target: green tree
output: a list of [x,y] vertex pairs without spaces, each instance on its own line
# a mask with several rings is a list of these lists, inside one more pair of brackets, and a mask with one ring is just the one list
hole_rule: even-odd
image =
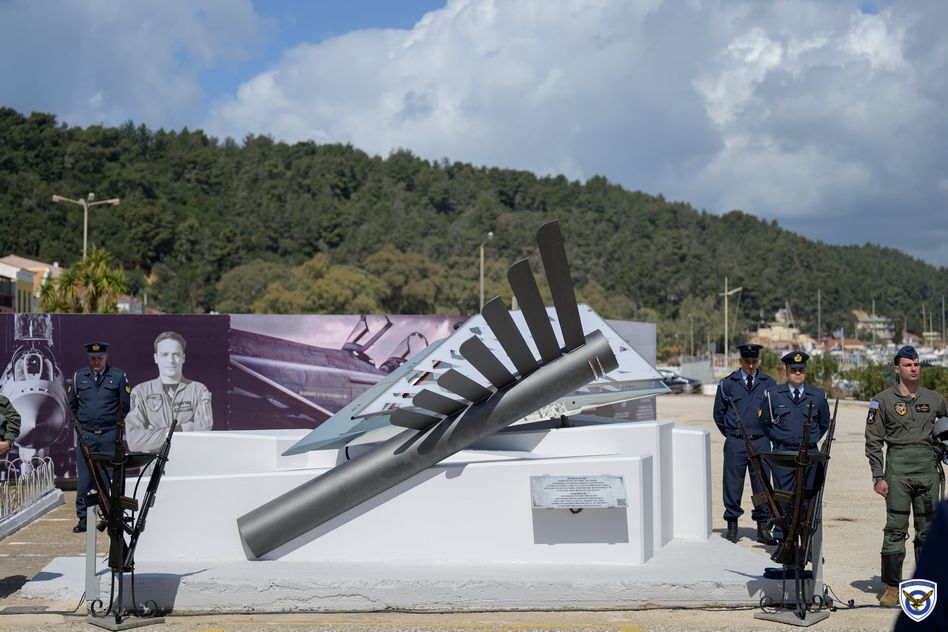
[[93,247],[85,260],[79,261],[68,268],[57,278],[48,278],[41,289],[41,306],[44,311],[53,312],[82,313],[116,313],[119,296],[126,290],[126,277],[124,271],[113,264],[112,257],[106,250]]
[[330,265],[328,258],[320,253],[304,264],[293,269],[286,280],[271,283],[259,300],[254,303],[254,311],[258,313],[324,313],[329,314],[380,313],[379,298],[384,292],[384,283],[353,266]]
[[282,264],[257,259],[249,263],[238,266],[224,273],[217,285],[217,296],[216,311],[223,313],[251,313],[255,303],[263,297],[270,284],[287,282],[290,272],[289,268]]

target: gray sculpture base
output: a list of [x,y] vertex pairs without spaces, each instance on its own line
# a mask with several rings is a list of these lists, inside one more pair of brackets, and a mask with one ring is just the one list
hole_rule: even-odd
[[799,618],[795,612],[790,610],[782,610],[782,611],[770,613],[766,612],[758,612],[753,615],[755,619],[763,620],[802,627],[807,627],[824,620],[829,617],[830,613],[826,610],[815,612],[807,612],[803,619]]
[[[261,609],[285,611],[381,611],[390,609],[438,611],[631,609],[640,607],[755,606],[765,594],[773,601],[780,596],[781,582],[761,577],[768,558],[759,552],[737,546],[717,536],[702,542],[671,541],[645,564],[586,564],[435,562],[400,563],[255,561],[225,562],[207,560],[142,562],[136,574],[136,591],[167,611],[249,613]],[[56,603],[75,603],[84,593],[83,557],[57,558],[20,591],[24,597]],[[108,573],[100,573],[99,578],[107,592]]]
[[121,623],[116,623],[114,616],[98,617],[91,615],[87,617],[87,623],[102,628],[115,631],[132,629],[151,625],[164,623],[164,617],[141,618],[132,616],[124,618]]

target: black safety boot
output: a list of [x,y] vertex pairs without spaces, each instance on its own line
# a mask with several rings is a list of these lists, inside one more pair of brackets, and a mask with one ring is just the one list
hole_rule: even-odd
[[725,539],[735,543],[738,541],[738,532],[737,519],[727,520],[727,529]]
[[905,553],[881,554],[881,577],[885,588],[883,593],[879,599],[880,606],[889,607],[895,607],[899,606],[900,598],[898,587],[901,581],[902,569]]
[[82,533],[86,532],[86,518],[79,518],[77,524],[72,530],[75,533]]
[[776,544],[776,540],[773,538],[769,529],[769,521],[757,521],[757,542],[768,545],[772,545]]

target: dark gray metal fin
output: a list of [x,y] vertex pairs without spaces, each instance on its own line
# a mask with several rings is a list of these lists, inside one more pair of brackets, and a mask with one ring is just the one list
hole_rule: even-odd
[[478,337],[471,337],[460,345],[459,349],[463,357],[471,363],[474,368],[490,381],[498,389],[508,385],[515,381],[514,377],[508,370],[492,353]]
[[448,416],[456,413],[467,407],[467,405],[450,398],[426,389],[424,389],[415,395],[412,401],[415,406]]
[[535,279],[528,260],[524,259],[513,264],[508,271],[508,281],[519,304],[520,308],[539,351],[542,361],[546,364],[561,356],[561,351]]
[[537,241],[544,269],[565,343],[565,351],[569,352],[583,345],[585,341],[564,244],[558,220],[554,220],[541,226],[537,234]]
[[517,327],[505,305],[500,297],[495,297],[485,304],[481,313],[487,323],[521,376],[524,377],[539,368],[537,361]]
[[493,392],[461,373],[453,369],[449,369],[440,376],[437,380],[438,385],[447,390],[474,403],[488,398]]
[[421,412],[400,408],[393,413],[390,419],[390,423],[396,426],[418,430],[424,430],[441,421],[443,418],[429,415]]

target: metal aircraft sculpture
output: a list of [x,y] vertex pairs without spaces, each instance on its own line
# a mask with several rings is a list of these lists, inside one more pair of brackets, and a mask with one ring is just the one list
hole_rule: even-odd
[[[499,297],[486,303],[480,314],[503,350],[504,360],[490,351],[481,336],[472,335],[459,345],[455,365],[427,384],[411,398],[411,405],[391,411],[390,423],[402,430],[363,453],[238,518],[237,526],[246,549],[254,556],[261,557],[463,449],[617,369],[618,361],[606,337],[598,330],[585,335],[558,221],[544,224],[538,231],[537,240],[545,274],[552,295],[561,337],[557,338],[527,259],[516,262],[508,272],[508,278],[539,357],[535,353]],[[474,379],[458,368],[468,362],[481,377]]]

